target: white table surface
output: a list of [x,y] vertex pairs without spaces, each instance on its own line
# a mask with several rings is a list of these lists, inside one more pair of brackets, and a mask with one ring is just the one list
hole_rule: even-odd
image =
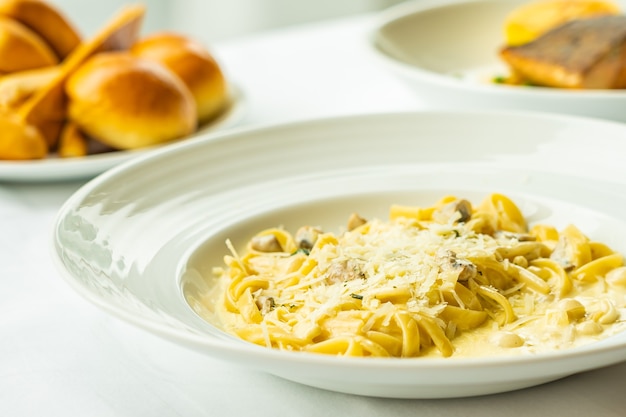
[[[570,377],[550,384],[515,392],[474,398],[437,400],[393,400],[345,395],[299,385],[223,362],[184,349],[121,322],[81,298],[61,278],[50,261],[51,225],[60,206],[83,183],[67,182],[39,184],[0,184],[0,417],[36,416],[109,416],[113,417],[208,416],[355,416],[374,415],[397,416],[585,416],[626,416],[626,363]],[[214,45],[213,52],[221,60],[229,75],[246,93],[248,104],[244,125],[355,113],[419,109],[427,106],[372,60],[364,39],[375,20],[369,15],[277,31]]]

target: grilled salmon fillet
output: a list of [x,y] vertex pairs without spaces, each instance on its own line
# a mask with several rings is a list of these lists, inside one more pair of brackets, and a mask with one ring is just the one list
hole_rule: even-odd
[[531,42],[518,46],[508,46],[500,49],[500,56],[510,67],[516,77],[536,85],[575,89],[617,89],[626,88],[626,15],[606,16],[571,21],[555,28]]

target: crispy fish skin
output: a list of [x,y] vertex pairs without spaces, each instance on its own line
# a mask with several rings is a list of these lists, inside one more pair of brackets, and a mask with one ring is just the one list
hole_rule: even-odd
[[626,15],[606,16],[570,21],[548,32],[534,41],[520,46],[508,46],[500,49],[500,57],[509,65],[516,76],[537,85],[552,87],[576,89],[617,89],[626,88]]

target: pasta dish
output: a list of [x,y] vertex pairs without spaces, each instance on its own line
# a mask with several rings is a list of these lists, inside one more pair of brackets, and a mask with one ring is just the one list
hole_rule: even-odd
[[626,305],[626,269],[622,255],[600,242],[590,239],[573,224],[559,230],[549,225],[528,225],[517,205],[504,194],[491,194],[476,205],[465,199],[448,196],[428,207],[391,205],[387,221],[351,215],[344,230],[334,235],[315,226],[303,226],[294,233],[279,227],[261,231],[249,240],[240,254],[228,240],[229,254],[224,257],[224,266],[214,268],[216,283],[213,308],[224,330],[245,340],[269,348],[337,355],[386,357],[465,356],[561,349],[604,338],[623,329],[622,311]]

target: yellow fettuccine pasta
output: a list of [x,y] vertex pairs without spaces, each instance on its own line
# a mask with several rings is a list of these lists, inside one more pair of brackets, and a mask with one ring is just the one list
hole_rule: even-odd
[[527,351],[567,347],[604,337],[620,329],[626,298],[626,270],[622,256],[604,244],[592,241],[572,224],[560,232],[550,225],[535,225],[529,229],[521,211],[513,201],[501,194],[491,194],[476,206],[466,200],[448,196],[429,207],[391,205],[388,221],[363,219],[353,215],[345,232],[335,235],[307,225],[293,234],[279,228],[261,231],[248,242],[244,252],[239,255],[229,242],[231,253],[225,257],[225,266],[216,268],[220,293],[216,308],[222,328],[247,341],[272,348],[336,355],[386,357],[443,356],[485,354],[517,348]]

